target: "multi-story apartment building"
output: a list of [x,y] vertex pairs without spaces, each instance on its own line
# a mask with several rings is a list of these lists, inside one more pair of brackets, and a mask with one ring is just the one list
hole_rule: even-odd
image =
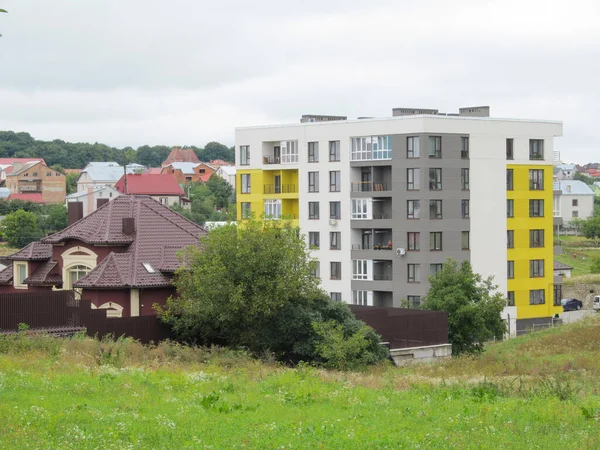
[[335,299],[356,304],[418,307],[429,288],[429,276],[434,275],[449,257],[457,261],[470,260],[476,273],[494,277],[494,282],[508,298],[507,317],[527,320],[550,317],[561,310],[553,289],[552,184],[553,137],[562,135],[562,124],[558,122],[490,118],[488,107],[462,108],[458,114],[441,114],[436,110],[394,108],[392,117],[347,120],[342,116],[304,116],[300,124],[236,128],[236,149],[238,218],[250,214],[294,220],[306,236],[317,260],[323,288]]

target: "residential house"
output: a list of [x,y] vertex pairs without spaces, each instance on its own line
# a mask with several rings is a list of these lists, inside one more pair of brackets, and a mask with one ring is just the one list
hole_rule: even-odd
[[19,199],[33,201],[43,203],[63,203],[66,195],[66,179],[65,175],[50,168],[43,161],[37,160],[18,166],[13,166],[12,172],[8,173],[6,177],[6,186],[10,191],[10,199]]
[[215,168],[206,163],[180,162],[175,162],[163,167],[161,171],[162,174],[172,174],[172,175],[180,185],[196,182],[206,182],[215,171]]
[[561,180],[565,179],[565,175],[564,173],[559,167],[555,166],[553,168],[553,179],[556,180]]
[[78,191],[67,196],[66,199],[67,208],[69,203],[74,202],[78,202],[82,203],[83,209],[83,217],[87,216],[105,203],[121,195],[121,193],[111,186],[105,185],[101,185],[94,187],[88,187],[86,192],[82,192]]
[[13,170],[18,169],[27,163],[41,161],[45,163],[44,158],[0,158],[0,185],[4,186],[6,179],[7,175],[13,171]]
[[193,149],[177,148],[173,148],[168,156],[161,166],[164,167],[176,162],[200,163],[201,162],[198,158]]
[[573,267],[559,261],[554,260],[554,276],[559,276],[569,278],[573,275],[572,274]]
[[222,165],[217,169],[216,174],[222,178],[235,189],[236,183],[235,185],[236,173],[236,167],[231,165]]
[[130,163],[126,165],[126,173],[131,174],[137,174],[146,172],[147,168],[143,165],[135,163]]
[[153,303],[164,305],[167,299],[176,293],[171,281],[173,274],[180,264],[176,255],[183,247],[200,245],[200,237],[207,233],[204,228],[186,219],[148,196],[123,195],[103,205],[87,217],[79,219],[82,214],[81,204],[69,203],[70,226],[61,231],[31,244],[9,257],[11,264],[0,272],[0,292],[31,291],[49,291],[53,289],[74,289],[82,298],[89,299],[95,308],[107,309],[110,316],[119,317],[154,315]]
[[89,192],[89,188],[95,188],[101,186],[114,186],[119,179],[124,175],[124,168],[116,162],[89,162],[84,168],[77,179],[77,192]]
[[129,174],[121,178],[116,184],[115,189],[122,194],[135,195],[148,195],[162,204],[168,206],[178,205],[184,207],[189,207],[189,202],[182,188],[177,182],[173,176],[169,174],[146,174]]
[[554,217],[561,217],[565,226],[574,218],[580,218],[584,219],[593,215],[594,207],[594,192],[588,185],[581,181],[575,180],[554,181],[553,188],[555,193],[553,201],[554,201],[553,213]]
[[559,168],[561,172],[562,170],[563,178],[558,178],[561,179],[573,179],[574,175],[579,172],[577,170],[576,164],[560,164],[554,167]]

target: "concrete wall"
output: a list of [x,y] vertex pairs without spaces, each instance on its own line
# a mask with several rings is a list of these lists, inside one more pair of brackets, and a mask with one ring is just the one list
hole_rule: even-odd
[[397,366],[404,365],[415,362],[432,362],[438,360],[449,358],[452,356],[452,344],[440,344],[430,346],[416,347],[390,350],[390,355]]
[[593,305],[593,297],[600,294],[600,284],[576,284],[572,285],[564,284],[562,286],[562,298],[575,298],[583,302],[583,309],[592,309]]

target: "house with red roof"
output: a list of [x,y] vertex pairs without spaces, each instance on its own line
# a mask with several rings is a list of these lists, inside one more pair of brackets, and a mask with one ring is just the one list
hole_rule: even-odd
[[174,273],[180,264],[176,253],[189,246],[199,246],[201,237],[207,233],[204,228],[186,219],[169,208],[148,196],[122,195],[103,205],[85,218],[80,218],[84,209],[77,202],[69,203],[69,226],[63,230],[31,244],[8,257],[11,263],[0,272],[0,292],[37,292],[58,289],[75,289],[79,296],[91,301],[93,307],[105,309],[110,317],[125,317],[155,314],[152,305],[156,303],[163,305],[176,291],[171,281]]
[[145,173],[141,174],[129,174],[122,176],[120,180],[114,186],[117,191],[123,194],[138,195],[148,195],[164,205],[169,206],[178,205],[184,207],[189,207],[189,202],[182,188],[171,174],[162,174]]
[[163,167],[161,173],[166,174],[171,174],[181,186],[189,183],[200,182],[205,183],[216,170],[216,168],[208,164],[200,162],[201,163],[185,162],[175,162]]
[[188,149],[174,147],[166,159],[162,164],[162,168],[176,162],[200,163],[201,162],[198,158],[193,149]]

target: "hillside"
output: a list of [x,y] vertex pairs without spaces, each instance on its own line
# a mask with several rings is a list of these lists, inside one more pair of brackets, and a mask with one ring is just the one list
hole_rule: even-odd
[[379,367],[364,373],[329,372],[307,367],[292,369],[254,360],[235,351],[191,349],[169,343],[148,349],[127,340],[101,343],[87,338],[68,340],[26,337],[0,338],[0,448],[253,448],[258,449],[341,448],[600,448],[600,397],[597,379],[600,374],[600,318],[594,317],[586,321],[492,345],[480,358],[458,358],[444,363],[403,368]]

